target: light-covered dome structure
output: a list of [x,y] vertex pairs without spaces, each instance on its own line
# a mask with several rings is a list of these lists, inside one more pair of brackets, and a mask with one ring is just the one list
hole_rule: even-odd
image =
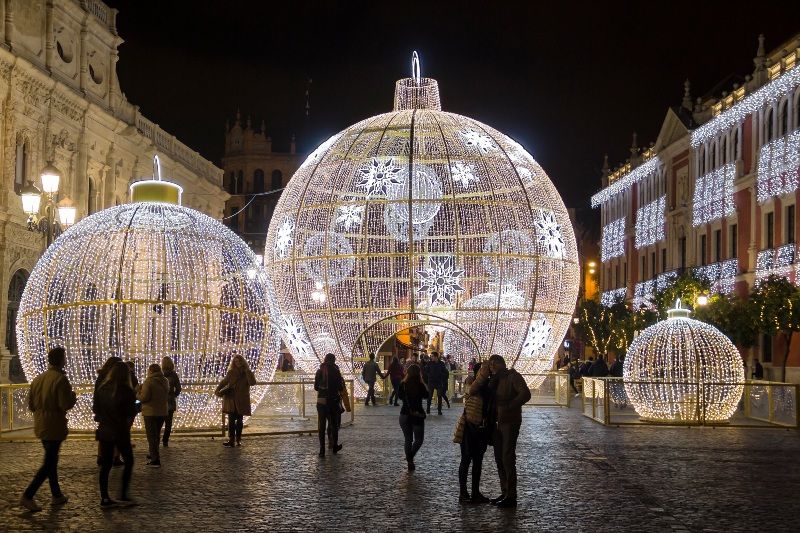
[[623,377],[626,392],[636,412],[644,419],[663,422],[719,422],[728,420],[734,413],[743,391],[744,371],[742,360],[738,350],[724,334],[712,326],[688,317],[690,311],[681,308],[679,300],[676,308],[668,312],[669,318],[644,330],[631,344],[624,362]]
[[[113,207],[91,215],[67,230],[48,248],[35,267],[25,288],[18,315],[17,332],[21,363],[29,380],[47,368],[46,354],[52,347],[63,346],[67,353],[66,373],[79,394],[78,406],[69,415],[70,426],[77,429],[95,429],[90,403],[97,370],[111,354],[134,362],[137,376],[143,381],[148,366],[168,354],[173,360],[185,388],[178,399],[175,427],[208,427],[219,423],[220,403],[212,392],[225,373],[232,355],[241,354],[247,359],[258,380],[269,381],[275,369],[279,338],[270,330],[265,278],[250,248],[223,224],[197,211],[167,202],[179,202],[180,191],[170,183],[151,180],[133,184],[132,196],[151,200]],[[266,387],[254,387],[251,393],[255,406],[260,400]]]
[[265,265],[274,284],[284,340],[303,369],[313,370],[324,355],[315,339],[325,338],[324,349],[335,352],[347,371],[357,372],[365,353],[376,351],[391,334],[420,323],[444,325],[451,357],[463,361],[499,352],[524,373],[547,370],[567,328],[575,305],[579,280],[575,237],[566,208],[547,174],[525,149],[509,137],[473,119],[441,110],[437,81],[420,77],[416,61],[412,78],[397,81],[393,111],[363,120],[326,140],[303,163],[284,190],[272,217],[266,242]]

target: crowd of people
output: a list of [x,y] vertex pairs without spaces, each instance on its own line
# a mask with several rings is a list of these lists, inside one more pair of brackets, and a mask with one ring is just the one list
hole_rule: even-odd
[[[150,364],[144,382],[140,384],[133,364],[111,356],[97,372],[92,403],[96,428],[98,476],[101,509],[136,505],[129,492],[134,463],[131,429],[138,414],[142,415],[148,446],[147,467],[161,468],[160,446],[168,447],[181,384],[171,357],[164,357],[160,364]],[[466,381],[464,411],[457,423],[453,440],[461,446],[461,459],[458,472],[461,502],[478,503],[490,502],[500,507],[514,507],[517,503],[516,446],[522,420],[521,408],[532,396],[521,374],[506,367],[505,359],[493,354],[485,364],[470,362],[471,375]],[[368,388],[365,404],[375,404],[374,386],[377,377],[390,378],[392,385],[391,405],[402,404],[398,421],[404,437],[404,451],[409,473],[415,470],[414,460],[424,441],[425,421],[430,412],[432,395],[436,391],[438,414],[442,415],[442,400],[450,407],[447,391],[452,362],[435,353],[419,362],[414,356],[403,363],[395,356],[384,374],[371,354],[361,374]],[[20,505],[30,511],[42,510],[34,498],[43,481],[49,480],[53,506],[63,505],[69,500],[60,489],[57,470],[60,447],[68,435],[67,412],[76,405],[77,397],[64,371],[66,354],[63,348],[53,348],[48,355],[49,368],[33,380],[30,387],[29,407],[34,417],[34,431],[44,447],[44,462],[21,497]],[[315,374],[314,387],[317,392],[319,455],[324,458],[328,447],[335,455],[343,449],[338,439],[342,413],[351,409],[344,379],[333,354],[329,352]],[[241,446],[243,417],[251,414],[250,388],[257,382],[242,355],[233,355],[224,378],[214,392],[222,398],[222,411],[228,415],[228,440],[223,445],[227,447]],[[502,493],[491,500],[479,491],[483,457],[489,445],[493,447]],[[119,496],[112,500],[109,490],[109,474],[114,466],[123,466]],[[472,470],[471,494],[467,484],[470,466]]]
[[575,392],[575,396],[579,395],[576,382],[584,377],[623,377],[623,370],[624,358],[618,356],[610,366],[603,356],[594,357],[590,355],[586,360],[582,360],[565,356],[557,361],[556,366],[558,370],[567,372],[569,376],[569,382],[571,389]]

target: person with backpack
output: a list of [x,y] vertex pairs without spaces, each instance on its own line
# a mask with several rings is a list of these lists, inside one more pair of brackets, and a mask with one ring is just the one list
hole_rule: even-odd
[[399,396],[403,403],[400,413],[399,422],[404,435],[404,450],[407,463],[408,471],[415,471],[414,459],[424,440],[424,430],[426,414],[422,405],[423,399],[428,398],[430,393],[422,379],[420,367],[416,365],[412,365],[407,368],[405,379],[400,384]]
[[[128,493],[134,461],[131,440],[131,424],[137,413],[136,396],[131,384],[129,366],[125,363],[118,360],[107,373],[104,380],[95,391],[92,408],[98,425],[95,435],[100,449],[101,465],[99,480],[101,499],[100,507],[105,509],[121,505],[134,505],[135,501],[129,497]],[[116,450],[122,456],[124,463],[121,491],[118,500],[112,500],[109,495],[108,484],[109,473],[112,467]]]
[[165,420],[165,427],[162,442],[164,447],[168,447],[169,440],[172,430],[173,420],[174,414],[177,408],[177,397],[181,392],[182,389],[180,380],[175,370],[175,365],[172,359],[167,356],[163,356],[161,363],[162,371],[169,384],[168,397],[168,411]]
[[387,376],[381,372],[378,365],[375,361],[375,353],[369,353],[369,360],[363,366],[361,374],[363,380],[368,386],[368,390],[365,402],[365,406],[368,406],[371,398],[373,406],[376,404],[375,395],[375,385],[377,376],[384,380]]

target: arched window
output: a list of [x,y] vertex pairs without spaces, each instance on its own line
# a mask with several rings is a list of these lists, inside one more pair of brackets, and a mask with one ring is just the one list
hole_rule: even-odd
[[789,132],[790,124],[790,115],[788,107],[788,99],[782,102],[779,106],[778,117],[778,137],[781,137]]
[[17,315],[22,296],[28,277],[28,273],[24,270],[20,269],[15,272],[11,278],[8,291],[7,318],[5,340],[5,345],[12,354],[17,355],[16,323]]
[[228,177],[227,187],[226,189],[229,194],[236,194],[236,174],[235,172],[231,172]]
[[271,190],[279,189],[283,187],[282,172],[276,169],[272,171],[271,178]]
[[15,174],[14,189],[17,194],[20,193],[27,180],[28,168],[27,170],[28,162],[28,145],[26,141],[21,140],[17,142],[16,153],[16,163]]
[[256,169],[254,173],[253,190],[254,193],[260,193],[264,192],[265,180],[264,171],[261,169]]
[[236,181],[235,194],[242,194],[244,191],[244,186],[243,171],[239,169]]
[[774,130],[773,132],[774,121],[773,112],[771,108],[766,111],[764,122],[765,127],[764,136],[765,144],[771,141],[774,137]]

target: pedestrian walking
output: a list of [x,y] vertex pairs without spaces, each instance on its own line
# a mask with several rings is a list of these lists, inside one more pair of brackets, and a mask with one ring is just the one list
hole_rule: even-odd
[[516,507],[517,501],[516,445],[522,421],[521,408],[532,396],[524,379],[516,370],[507,368],[505,361],[500,355],[494,354],[489,359],[490,370],[492,375],[488,385],[491,399],[490,417],[497,421],[493,426],[492,441],[497,468],[500,479],[501,495],[491,501],[499,507]]
[[173,420],[174,414],[177,408],[177,397],[181,392],[182,388],[180,380],[175,370],[175,366],[173,360],[167,356],[163,356],[161,364],[163,373],[169,384],[168,397],[168,411],[165,420],[165,426],[162,443],[164,447],[168,447],[169,440],[172,430]]
[[375,353],[369,353],[369,360],[364,365],[361,372],[362,378],[368,386],[368,390],[365,402],[365,406],[368,406],[371,398],[373,406],[376,404],[375,395],[375,384],[377,376],[384,380],[387,376],[381,372],[378,365],[375,361]]
[[141,403],[141,411],[143,416],[149,451],[147,466],[155,468],[161,468],[159,445],[161,432],[168,410],[168,401],[169,383],[163,374],[159,364],[154,363],[149,366],[146,379],[138,388],[136,397]]
[[[463,422],[463,432],[460,445],[461,457],[459,468],[459,502],[486,503],[490,501],[479,489],[482,470],[483,458],[488,446],[488,438],[487,419],[485,409],[489,403],[483,399],[488,395],[488,386],[489,371],[480,374],[481,363],[477,363],[473,366],[474,374],[465,379],[465,386]],[[470,464],[472,465],[471,496],[466,486]]]
[[[136,395],[131,383],[129,367],[125,362],[120,361],[115,363],[95,392],[92,407],[98,426],[96,434],[101,456],[101,467],[99,478],[101,500],[100,507],[106,509],[121,505],[129,506],[136,503],[128,494],[134,461],[130,428],[137,412]],[[124,458],[124,465],[120,495],[117,500],[112,500],[109,495],[108,480],[114,457],[117,452]]]
[[75,405],[77,398],[63,369],[66,363],[66,352],[62,347],[55,347],[48,352],[48,369],[33,380],[30,386],[28,402],[29,410],[33,412],[34,422],[34,434],[41,440],[44,451],[44,462],[26,489],[19,504],[30,511],[41,511],[41,507],[34,501],[34,496],[46,478],[49,482],[53,506],[64,505],[69,499],[62,493],[58,479],[57,470],[60,448],[68,433],[66,413]]
[[392,392],[389,398],[389,404],[398,405],[399,397],[399,390],[400,384],[404,376],[405,371],[397,355],[393,356],[388,372],[392,386]]
[[342,449],[342,445],[338,443],[338,434],[342,409],[340,403],[342,392],[346,390],[344,380],[338,367],[335,363],[335,357],[334,353],[327,353],[315,375],[314,388],[317,393],[318,435],[320,447],[319,452],[320,457],[325,457],[325,441],[327,429],[329,431],[332,451],[335,455]]
[[400,413],[399,422],[404,435],[404,450],[409,472],[415,470],[414,458],[421,447],[424,440],[424,428],[426,415],[422,405],[422,400],[429,397],[430,393],[422,380],[420,367],[416,365],[410,365],[407,370],[406,375],[399,388],[399,396],[403,403]]
[[449,378],[449,371],[446,365],[440,358],[438,353],[434,352],[431,357],[431,361],[426,365],[427,381],[430,393],[427,399],[427,406],[426,411],[429,415],[433,391],[437,393],[438,414],[442,416],[442,399],[446,402],[448,408],[450,408],[450,403],[446,394]]
[[607,377],[609,374],[609,368],[603,356],[598,356],[594,363],[590,367],[588,373],[589,377]]
[[229,440],[222,444],[226,447],[241,446],[241,439],[243,428],[243,416],[251,416],[251,407],[250,388],[256,384],[256,379],[243,356],[237,354],[232,357],[227,373],[216,389],[215,393],[223,398],[222,412],[228,415],[228,434]]
[[624,369],[623,359],[621,356],[617,356],[612,364],[609,369],[609,375],[615,377],[623,377],[623,367]]
[[[105,362],[97,371],[97,377],[94,384],[93,395],[93,405],[97,401],[96,397],[98,388],[105,380],[107,378],[110,371],[115,365],[117,363],[122,361],[122,359],[116,356],[110,356]],[[98,441],[97,456],[97,465],[101,467],[101,445]],[[122,463],[117,456],[115,462],[119,461],[121,467]],[[94,421],[97,421],[96,416]]]
[[752,373],[753,379],[758,380],[762,380],[764,377],[764,369],[762,364],[756,358],[754,361],[754,369]]

